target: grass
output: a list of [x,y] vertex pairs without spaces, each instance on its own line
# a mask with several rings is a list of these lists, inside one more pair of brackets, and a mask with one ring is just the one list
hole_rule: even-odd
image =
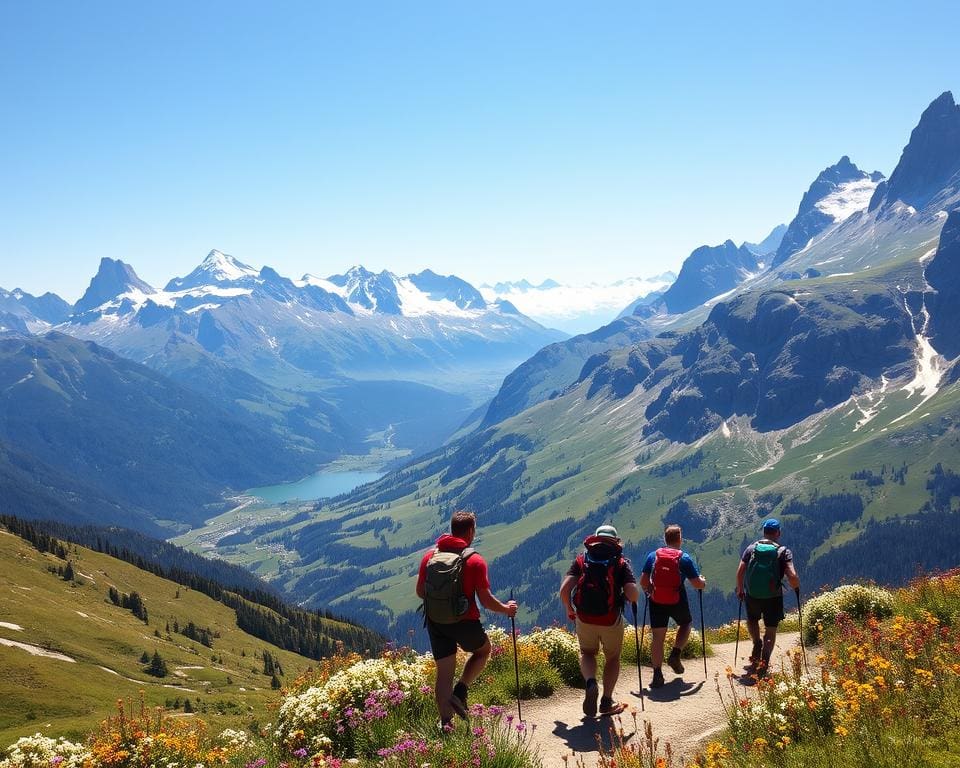
[[[287,680],[297,676],[313,662],[280,649],[238,630],[233,611],[200,593],[159,578],[116,559],[71,545],[70,558],[76,571],[91,576],[68,583],[46,569],[64,564],[51,555],[39,553],[23,540],[0,531],[0,622],[21,626],[22,631],[0,626],[0,638],[53,650],[75,659],[75,663],[31,655],[21,648],[0,646],[0,743],[6,744],[27,731],[77,736],[87,733],[111,712],[117,697],[136,698],[141,690],[149,707],[187,698],[218,727],[241,727],[265,715],[267,704],[275,698],[270,679],[262,674],[264,649],[280,662]],[[125,593],[139,592],[147,608],[149,625],[109,601],[107,594],[110,585]],[[175,621],[184,626],[189,621],[219,633],[210,649],[166,628]],[[159,679],[146,675],[140,656],[158,651],[171,669],[167,678]]]

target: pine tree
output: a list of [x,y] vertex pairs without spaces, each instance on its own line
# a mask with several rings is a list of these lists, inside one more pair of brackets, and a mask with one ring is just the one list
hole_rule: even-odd
[[168,673],[168,668],[166,662],[163,660],[158,651],[155,651],[153,656],[148,666],[145,671],[149,674],[158,677],[165,677]]
[[73,581],[75,577],[74,570],[72,564],[68,559],[66,567],[63,574],[63,581]]

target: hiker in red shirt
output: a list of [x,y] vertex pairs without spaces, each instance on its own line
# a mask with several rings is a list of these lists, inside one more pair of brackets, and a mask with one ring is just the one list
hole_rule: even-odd
[[[481,623],[477,601],[488,610],[514,617],[517,612],[517,603],[512,600],[504,604],[491,593],[487,565],[483,558],[470,547],[476,532],[476,516],[472,512],[456,511],[451,520],[451,533],[439,536],[435,547],[424,554],[420,565],[416,589],[417,596],[424,600],[425,621],[437,670],[435,692],[442,728],[450,728],[454,712],[464,719],[468,719],[467,698],[469,685],[477,678],[489,659],[492,647]],[[458,646],[469,654],[457,684],[453,684],[456,668]]]

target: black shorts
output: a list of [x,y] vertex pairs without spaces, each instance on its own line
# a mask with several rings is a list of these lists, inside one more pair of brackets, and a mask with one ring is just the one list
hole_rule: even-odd
[[681,599],[678,603],[670,605],[658,604],[651,600],[649,604],[650,616],[650,625],[652,629],[667,627],[671,618],[679,626],[693,622],[687,599]]
[[756,598],[746,595],[745,603],[748,619],[756,621],[762,618],[765,626],[775,628],[785,617],[783,595],[767,598]]
[[445,658],[456,653],[458,646],[468,652],[474,652],[483,646],[488,640],[480,620],[463,620],[449,624],[437,624],[428,620],[427,627],[434,659],[440,659]]

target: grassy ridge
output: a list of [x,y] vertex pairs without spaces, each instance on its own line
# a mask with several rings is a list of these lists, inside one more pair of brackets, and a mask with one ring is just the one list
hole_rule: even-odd
[[[143,695],[148,705],[161,706],[176,699],[190,698],[194,707],[216,726],[237,726],[268,717],[265,705],[275,697],[269,676],[264,675],[262,652],[266,651],[282,666],[284,680],[297,676],[310,666],[310,660],[270,645],[237,629],[235,612],[208,597],[103,554],[70,545],[69,558],[76,574],[75,582],[67,582],[47,569],[65,564],[51,554],[42,554],[25,541],[0,529],[0,623],[22,626],[22,632],[0,624],[1,639],[37,646],[70,657],[74,662],[33,655],[19,648],[0,645],[0,742],[7,743],[28,731],[85,734],[114,709],[116,699]],[[149,625],[109,601],[108,591],[111,586],[124,593],[138,592],[147,607]],[[166,629],[176,621],[182,627],[191,621],[218,634],[210,648]],[[159,679],[146,674],[140,658],[145,651],[150,655],[159,651],[171,674]]]

